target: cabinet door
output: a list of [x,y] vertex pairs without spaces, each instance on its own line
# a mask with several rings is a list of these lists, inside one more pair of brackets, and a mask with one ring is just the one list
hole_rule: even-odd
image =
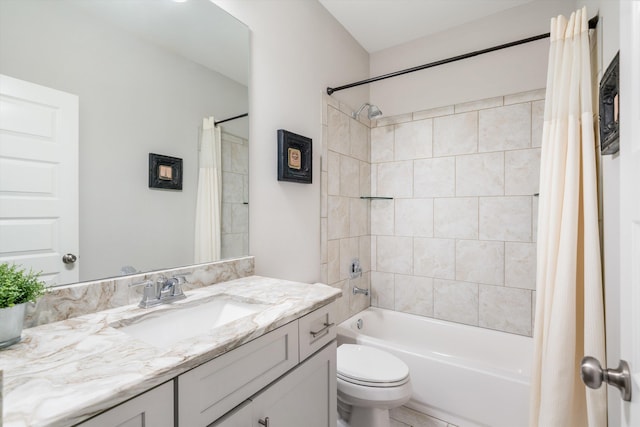
[[298,364],[298,322],[294,321],[195,368],[178,377],[178,423],[180,427],[200,427],[207,426],[294,367]]
[[174,427],[174,399],[173,380],[149,391],[119,405],[79,425],[82,427]]
[[268,416],[270,426],[279,427],[333,427],[337,424],[336,356],[336,341],[334,340],[320,351],[252,399],[253,407],[254,426],[259,426],[258,420],[264,421]]

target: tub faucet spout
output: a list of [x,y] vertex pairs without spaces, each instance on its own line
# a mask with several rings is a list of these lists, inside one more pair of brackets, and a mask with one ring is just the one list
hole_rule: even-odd
[[361,288],[360,288],[354,285],[352,291],[354,295],[361,294],[366,295],[364,296],[369,296],[369,289]]

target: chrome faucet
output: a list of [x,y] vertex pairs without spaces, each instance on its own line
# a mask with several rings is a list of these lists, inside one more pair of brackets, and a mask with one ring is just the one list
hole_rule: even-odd
[[162,304],[165,304],[187,298],[182,289],[182,285],[186,282],[185,276],[177,275],[171,278],[167,278],[163,275],[160,275],[155,281],[151,280],[146,280],[142,282],[131,284],[130,287],[144,286],[142,299],[138,305],[142,308],[148,308]]
[[362,294],[366,296],[370,295],[369,294],[369,289],[364,288],[360,288],[354,285],[352,291],[353,295]]

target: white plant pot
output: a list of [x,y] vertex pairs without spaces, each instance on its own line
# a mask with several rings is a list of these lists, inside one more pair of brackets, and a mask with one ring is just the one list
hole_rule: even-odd
[[7,347],[20,341],[23,327],[26,303],[19,304],[12,307],[0,309],[0,348]]

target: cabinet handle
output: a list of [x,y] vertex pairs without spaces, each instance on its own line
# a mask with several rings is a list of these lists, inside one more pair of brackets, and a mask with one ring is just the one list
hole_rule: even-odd
[[329,323],[325,322],[323,325],[324,327],[318,331],[310,331],[310,335],[311,334],[313,338],[315,338],[320,335],[323,334],[329,331],[327,330],[336,325],[334,324],[336,323]]
[[270,425],[269,421],[269,417],[265,417],[264,419],[259,419],[258,422],[259,424],[265,426],[265,427],[269,427]]

